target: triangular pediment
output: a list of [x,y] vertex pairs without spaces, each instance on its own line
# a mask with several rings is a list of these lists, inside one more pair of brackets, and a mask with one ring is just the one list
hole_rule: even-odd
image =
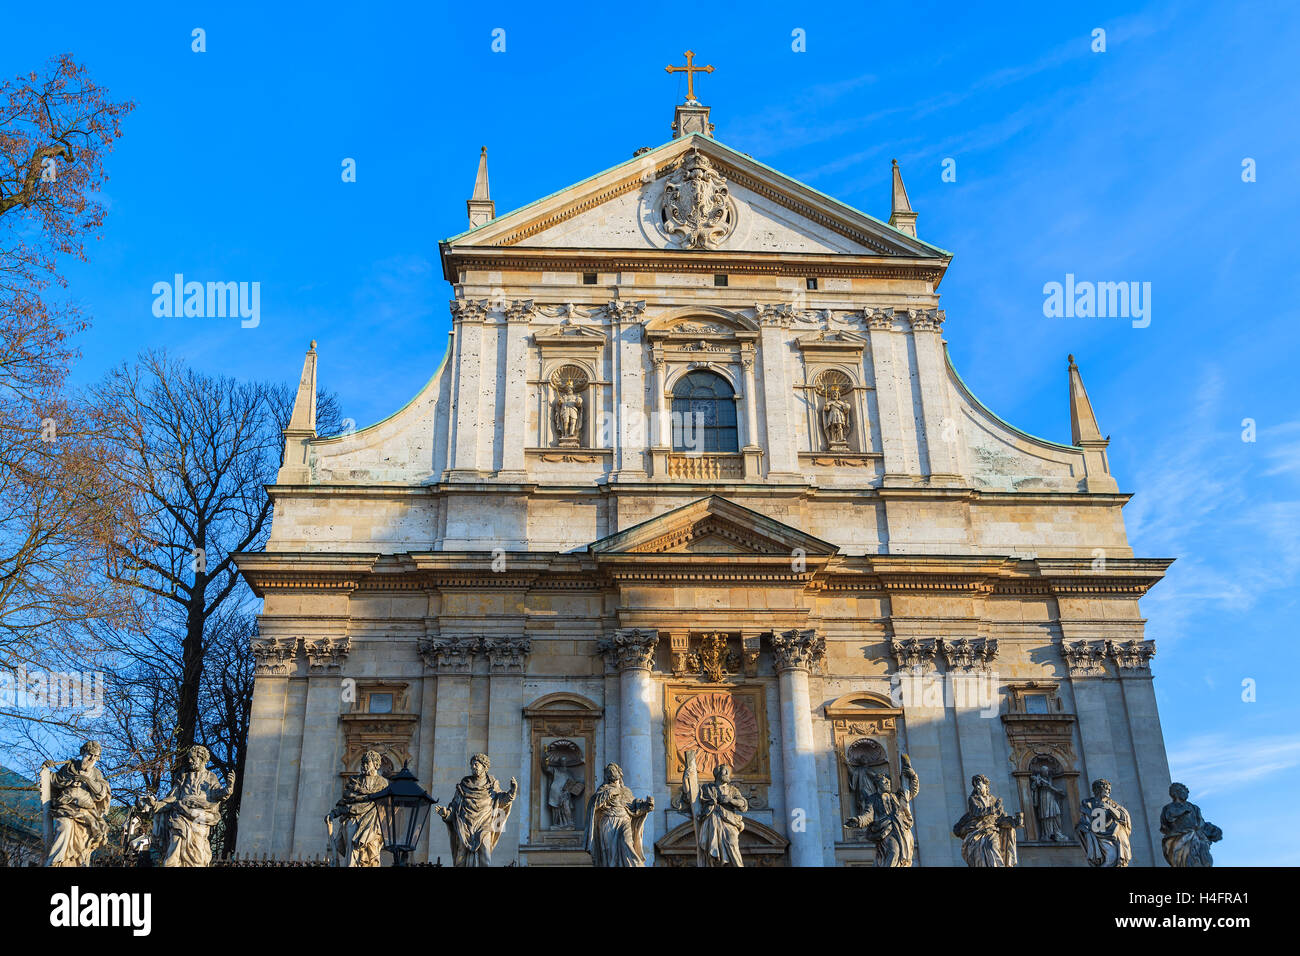
[[[879,257],[948,259],[948,253],[804,185],[707,136],[691,135],[674,140],[583,181],[445,241],[448,247],[517,247],[523,249],[589,249],[710,251],[732,253],[832,254]],[[684,165],[702,162],[725,188],[727,210],[716,233],[695,248],[664,214],[665,195],[673,183],[680,183]]]
[[781,522],[717,496],[711,496],[673,510],[590,544],[587,551],[596,554],[692,554],[774,556],[786,558],[797,553],[809,556],[828,556],[836,553],[837,547]]

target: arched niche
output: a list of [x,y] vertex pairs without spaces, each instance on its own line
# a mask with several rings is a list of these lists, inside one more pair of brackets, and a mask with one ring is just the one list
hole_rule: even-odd
[[[838,771],[841,821],[861,814],[864,799],[876,790],[876,777],[883,772],[888,773],[892,781],[898,781],[900,724],[903,712],[888,696],[871,691],[859,690],[842,696],[824,706],[826,719],[831,723],[833,744]],[[858,844],[863,842],[863,831],[842,826],[841,842]]]
[[535,847],[581,849],[584,808],[598,778],[599,768],[595,767],[597,725],[604,713],[596,703],[577,693],[560,690],[537,699],[524,708],[530,743],[527,776],[530,797],[529,844]]

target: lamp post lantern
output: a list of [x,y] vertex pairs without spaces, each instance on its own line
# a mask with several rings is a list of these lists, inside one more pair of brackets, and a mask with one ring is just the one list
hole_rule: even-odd
[[405,762],[403,768],[391,777],[388,786],[369,798],[378,805],[379,821],[385,849],[393,856],[394,866],[405,866],[408,855],[414,851],[417,846],[431,808],[437,801],[421,788],[416,778]]

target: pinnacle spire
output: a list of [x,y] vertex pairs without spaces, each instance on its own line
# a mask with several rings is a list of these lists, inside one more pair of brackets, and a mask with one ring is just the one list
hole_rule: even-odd
[[916,227],[917,215],[912,209],[902,177],[900,168],[896,159],[891,160],[892,183],[890,225],[911,236],[916,237]]
[[467,201],[467,208],[470,228],[485,224],[495,217],[495,203],[490,199],[486,146],[482,146],[480,154],[475,183],[471,199]]
[[1106,442],[1100,432],[1099,427],[1078,367],[1072,354],[1068,356],[1069,366],[1069,383],[1072,444],[1080,447],[1086,442]]
[[310,480],[310,468],[308,464],[308,444],[316,435],[317,391],[317,362],[316,341],[312,340],[306,353],[289,424],[284,430],[285,442],[284,458],[277,479],[277,484],[307,484]]

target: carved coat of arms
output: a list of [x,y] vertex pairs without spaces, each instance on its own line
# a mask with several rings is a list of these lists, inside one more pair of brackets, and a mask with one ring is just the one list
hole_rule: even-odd
[[714,168],[711,162],[696,149],[682,157],[666,180],[661,210],[663,226],[668,235],[679,238],[685,249],[705,249],[714,247],[729,235],[734,226],[731,205],[726,181]]

